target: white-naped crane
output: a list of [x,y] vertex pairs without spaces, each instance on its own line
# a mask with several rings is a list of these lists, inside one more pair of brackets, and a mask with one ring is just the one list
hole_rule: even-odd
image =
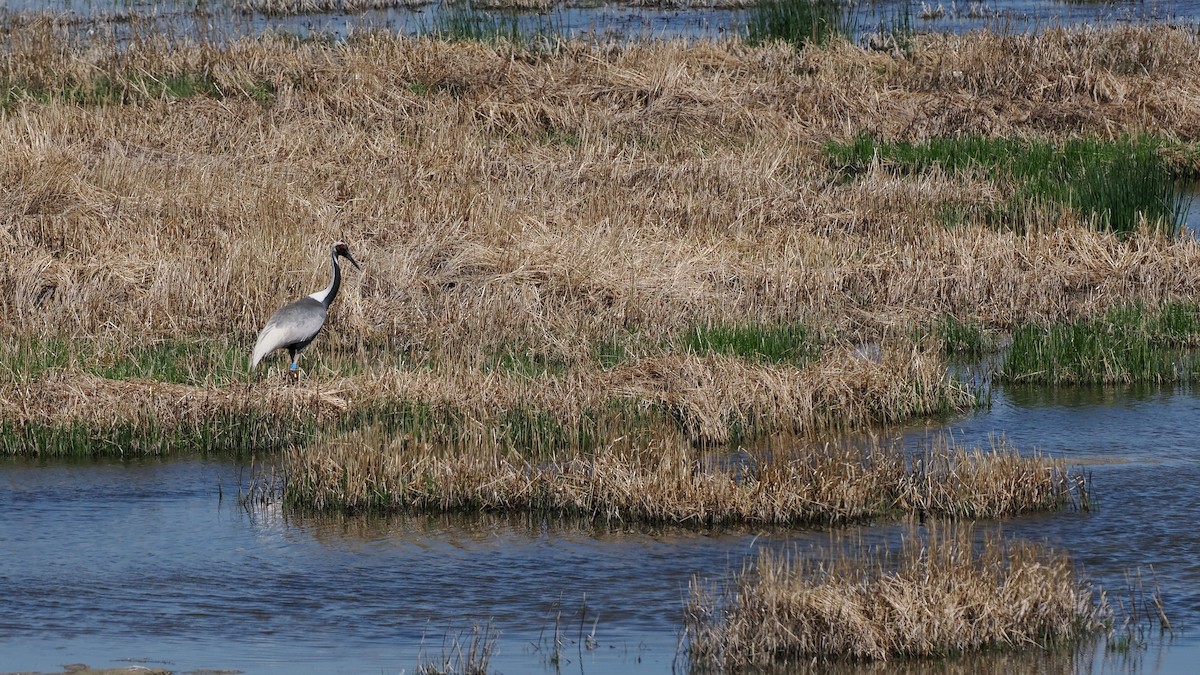
[[279,348],[287,349],[291,359],[290,372],[293,379],[297,379],[298,362],[300,354],[320,332],[326,320],[329,307],[337,295],[341,284],[341,270],[338,257],[344,257],[358,269],[362,270],[344,242],[333,243],[331,250],[332,278],[328,287],[284,306],[273,313],[258,336],[250,361],[252,370],[268,354]]

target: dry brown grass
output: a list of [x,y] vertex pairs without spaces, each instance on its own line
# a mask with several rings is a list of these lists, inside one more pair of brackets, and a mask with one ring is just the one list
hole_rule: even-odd
[[380,510],[410,512],[537,512],[559,517],[581,516],[596,520],[703,525],[726,524],[838,524],[901,514],[935,515],[960,518],[993,518],[1068,506],[1087,506],[1086,482],[1082,474],[1068,471],[1063,461],[1022,455],[1002,442],[986,452],[939,444],[917,458],[907,458],[902,450],[879,443],[813,446],[776,440],[771,450],[752,451],[747,460],[729,459],[727,453],[701,453],[678,436],[626,439],[587,455],[567,452],[551,458],[531,460],[506,448],[506,439],[485,435],[464,439],[469,453],[369,430],[287,453],[285,499],[291,505],[315,509]]
[[815,562],[789,555],[765,552],[734,578],[721,599],[697,580],[688,609],[690,652],[693,663],[721,671],[738,671],[794,662],[867,661],[940,656],[989,649],[1010,649],[1072,642],[1100,629],[1113,615],[1103,595],[1080,579],[1068,557],[1040,546],[990,537],[976,544],[970,527],[932,524],[909,533],[899,554],[889,556],[884,552],[835,552],[831,561]]
[[248,13],[252,12],[273,15],[290,15],[335,12],[345,12],[350,13],[384,9],[418,7],[431,4],[433,0],[234,0],[230,3],[236,11]]
[[[1122,239],[1066,222],[1024,236],[972,227],[949,230],[936,221],[937,204],[997,200],[1003,188],[948,176],[899,178],[880,170],[853,184],[836,186],[822,156],[822,143],[866,130],[885,138],[920,139],[934,134],[1109,135],[1140,129],[1188,140],[1200,129],[1194,35],[1167,28],[922,38],[910,59],[835,44],[828,49],[752,48],[735,43],[569,44],[551,52],[364,33],[334,45],[273,36],[217,44],[145,34],[128,45],[81,39],[71,26],[29,17],[3,35],[0,192],[0,324],[9,335],[112,341],[132,349],[164,340],[219,338],[248,349],[261,322],[281,303],[324,286],[326,246],[336,238],[349,241],[365,272],[351,272],[327,329],[304,358],[315,390],[336,391],[351,409],[388,398],[461,408],[482,422],[513,406],[544,409],[569,424],[611,401],[667,410],[698,440],[725,440],[730,428],[817,429],[889,421],[969,404],[970,397],[946,380],[936,352],[908,340],[914,329],[946,314],[979,319],[993,329],[1084,314],[1135,299],[1154,305],[1200,293],[1200,245],[1147,234]],[[795,367],[680,352],[677,337],[695,325],[796,323],[810,325],[823,346],[817,362]],[[3,406],[21,418],[62,419],[68,410],[96,415],[107,403],[56,405],[71,372],[6,378]],[[500,351],[558,365],[558,371],[533,375],[490,368]],[[180,400],[236,398],[229,384],[178,392]],[[599,343],[619,344],[627,356],[608,371],[594,357]],[[884,344],[881,363],[854,355],[863,342]],[[281,379],[255,385],[255,399],[316,394],[271,393]],[[181,77],[204,91],[176,97],[168,85]],[[127,382],[131,402],[151,383]],[[125,418],[149,415],[126,406]]]
[[[108,428],[171,430],[241,421],[221,447],[237,447],[239,434],[248,433],[244,449],[276,447],[311,436],[310,426],[353,426],[372,418],[409,418],[419,409],[423,417],[400,425],[426,442],[467,448],[469,438],[484,443],[498,435],[510,438],[509,448],[538,455],[636,432],[641,425],[676,427],[693,444],[727,443],[735,434],[812,433],[850,429],[967,407],[973,399],[966,386],[947,377],[939,355],[909,344],[904,349],[885,349],[876,359],[833,351],[806,367],[749,363],[734,357],[711,355],[676,355],[648,358],[607,370],[592,365],[563,373],[536,375],[460,366],[409,369],[371,360],[359,375],[343,376],[316,370],[304,387],[287,386],[281,374],[268,375],[266,382],[229,381],[180,384],[145,378],[114,380],[67,366],[33,372],[0,370],[0,415],[19,426],[60,428],[83,421],[94,427],[96,439],[106,438]],[[271,430],[258,435],[249,425],[255,418],[279,430],[295,429],[300,437]],[[8,452],[55,452],[54,448],[9,446]]]

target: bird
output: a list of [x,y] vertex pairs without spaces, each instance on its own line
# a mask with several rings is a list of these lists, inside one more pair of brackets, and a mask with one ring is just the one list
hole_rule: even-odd
[[280,348],[287,349],[291,359],[289,372],[293,380],[298,379],[298,362],[300,354],[320,332],[326,320],[329,307],[337,296],[341,283],[341,269],[338,257],[344,257],[358,269],[362,269],[351,254],[346,243],[339,241],[331,246],[332,279],[325,289],[299,299],[282,307],[273,313],[259,334],[250,359],[250,368],[254,369],[266,355]]

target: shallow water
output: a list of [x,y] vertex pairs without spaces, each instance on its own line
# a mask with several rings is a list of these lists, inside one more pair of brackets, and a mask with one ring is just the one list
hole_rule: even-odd
[[[397,518],[297,517],[273,510],[240,509],[235,485],[249,483],[249,470],[226,462],[182,458],[169,461],[47,463],[6,460],[0,469],[0,671],[51,670],[76,661],[98,666],[163,664],[173,669],[222,668],[256,673],[413,671],[422,657],[438,657],[445,637],[490,621],[500,637],[490,666],[499,672],[554,671],[551,643],[557,616],[564,643],[558,666],[565,671],[666,673],[672,668],[690,576],[720,578],[766,547],[813,552],[830,543],[831,533],[800,530],[692,530],[669,528],[604,527],[493,516]],[[1192,672],[1200,641],[1190,627],[1200,619],[1200,499],[1200,447],[1193,428],[1200,415],[1200,394],[1188,390],[1130,387],[1060,390],[1011,388],[998,393],[990,410],[941,425],[908,429],[895,435],[914,449],[948,430],[961,442],[984,444],[1001,432],[1015,445],[1077,460],[1092,471],[1099,509],[1013,519],[997,525],[1008,536],[1049,542],[1069,550],[1092,580],[1120,590],[1126,570],[1152,564],[1171,619],[1185,630],[1173,643],[1126,657],[1086,653],[1067,659],[1032,655],[968,662],[963,670],[1037,668],[1047,672]],[[896,539],[899,525],[843,529],[838,535],[868,543]],[[599,645],[589,652],[581,638],[593,632]]]
[[[1099,1],[995,0],[972,1],[850,0],[850,23],[860,36],[898,25],[907,11],[909,28],[919,32],[963,32],[985,28],[1015,33],[1066,25],[1165,22],[1194,23],[1200,20],[1200,0]],[[0,5],[0,13],[48,10],[81,21],[81,30],[94,30],[89,21],[98,17],[118,18],[118,31],[129,17],[166,18],[176,27],[189,27],[213,35],[256,34],[268,29],[301,35],[320,34],[343,38],[357,27],[371,27],[412,34],[429,32],[447,10],[447,3],[434,1],[415,6],[357,12],[315,12],[286,17],[234,11],[234,2],[195,3],[167,0],[8,0]],[[709,3],[668,0],[661,2],[597,2],[574,0],[558,3],[548,12],[500,10],[490,13],[508,27],[514,18],[525,32],[540,30],[568,37],[584,34],[622,38],[720,38],[743,30],[749,13],[745,10],[703,7]]]
[[[1002,530],[1010,536],[1050,541],[1066,548],[1091,576],[1114,588],[1124,570],[1153,564],[1163,590],[1169,615],[1193,625],[1200,616],[1200,541],[1192,525],[1199,522],[1200,448],[1195,426],[1200,417],[1200,392],[1183,388],[1166,389],[1150,386],[1045,389],[1041,387],[1009,388],[996,399],[991,410],[948,425],[948,430],[959,443],[986,445],[990,438],[1002,432],[1010,443],[1023,450],[1035,448],[1073,463],[1077,461],[1092,474],[1098,508],[1092,513],[1061,513],[1019,519],[1002,524]],[[909,433],[907,441],[914,444],[939,430]]]

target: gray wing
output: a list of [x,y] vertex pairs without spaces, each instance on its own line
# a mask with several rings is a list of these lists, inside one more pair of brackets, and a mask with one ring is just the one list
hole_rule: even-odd
[[327,316],[327,309],[324,304],[310,297],[305,297],[281,308],[272,315],[259,335],[252,356],[252,365],[256,364],[267,354],[281,347],[294,346],[302,348],[314,339],[323,326]]

